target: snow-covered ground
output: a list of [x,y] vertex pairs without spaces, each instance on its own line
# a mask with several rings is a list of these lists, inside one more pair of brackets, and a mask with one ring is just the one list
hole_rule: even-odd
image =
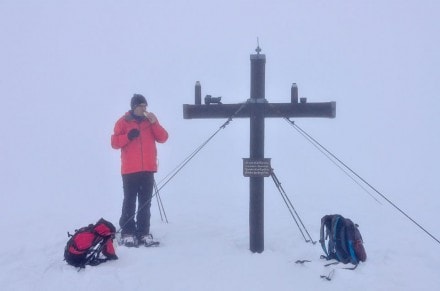
[[[440,160],[438,81],[440,77],[439,4],[435,1],[370,1],[359,3],[348,1],[222,1],[218,3],[197,0],[181,1],[47,1],[3,0],[0,4],[0,133],[0,228],[4,232],[0,242],[0,289],[5,290],[192,290],[435,290],[439,288],[440,245],[374,192],[367,193],[330,162],[283,120],[267,119],[265,129],[265,156],[271,158],[273,168],[313,238],[318,241],[321,216],[339,213],[359,223],[368,257],[355,271],[323,266],[321,246],[305,243],[271,179],[265,179],[265,251],[259,255],[249,252],[249,181],[242,174],[242,158],[249,158],[249,120],[235,119],[160,191],[170,223],[160,221],[157,205],[153,201],[152,232],[161,242],[160,248],[116,249],[119,260],[78,271],[63,261],[63,249],[67,240],[67,232],[104,218],[117,225],[122,201],[119,154],[109,146],[114,123],[127,109],[133,92],[145,94],[151,110],[171,134],[168,143],[158,146],[160,169],[155,178],[160,181],[223,124],[226,120],[183,120],[181,104],[194,104],[194,82],[201,81],[203,95],[222,96],[223,103],[240,103],[249,98],[249,55],[255,51],[257,37],[266,56],[266,97],[269,102],[289,102],[291,83],[297,82],[300,94],[312,102],[337,101],[336,119],[295,119],[296,124],[314,137],[436,237],[440,237],[436,215],[440,206],[438,177]],[[332,281],[320,278],[335,269]],[[294,264],[298,259],[312,260],[304,265]]]
[[[440,283],[440,279],[437,275],[440,261],[439,246],[412,225],[384,205],[380,205],[368,198],[358,197],[352,200],[364,205],[353,202],[353,208],[344,212],[354,212],[350,217],[358,222],[365,240],[368,260],[353,271],[338,269],[343,266],[324,267],[324,262],[318,258],[322,252],[320,245],[306,244],[296,228],[273,185],[267,182],[265,248],[262,254],[254,254],[249,251],[247,216],[247,193],[243,191],[225,191],[220,187],[180,186],[181,191],[163,192],[162,196],[170,223],[166,224],[160,221],[157,207],[153,204],[153,233],[163,244],[157,248],[127,248],[119,246],[116,251],[120,259],[80,271],[66,264],[62,259],[63,248],[67,240],[66,231],[94,221],[102,214],[113,222],[117,222],[117,211],[99,211],[94,208],[101,198],[112,209],[121,202],[117,194],[113,198],[81,195],[66,198],[65,207],[42,207],[37,203],[26,214],[16,210],[3,209],[4,236],[1,253],[1,281],[3,290],[91,290],[102,288],[108,290],[233,290],[322,290],[432,290],[436,290]],[[336,212],[346,210],[335,205],[323,208],[321,204],[328,203],[327,193],[309,199],[322,201],[315,207],[303,198],[294,203],[314,239],[318,239],[320,218],[328,207]],[[319,275],[327,275],[336,268],[332,281],[323,280]],[[299,258],[313,261],[303,265],[295,264]],[[67,206],[75,201],[82,206]],[[17,213],[24,217],[9,219]]]

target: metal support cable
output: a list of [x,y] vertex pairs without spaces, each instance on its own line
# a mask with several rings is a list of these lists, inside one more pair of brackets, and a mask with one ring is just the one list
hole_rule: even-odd
[[411,217],[404,211],[378,190],[368,182],[332,153],[316,140],[294,123],[294,122],[287,118],[285,118],[294,128],[304,136],[317,147],[318,147],[327,153],[329,155],[325,155],[329,158],[332,158],[355,176],[366,185],[380,196],[387,202],[423,231],[429,236],[433,239],[440,245],[440,240],[433,235]]
[[337,159],[332,158],[332,154],[326,150],[326,149],[310,136],[296,125],[294,122],[287,118],[285,118],[288,123],[292,126],[306,139],[318,150],[324,155],[348,177],[361,188],[373,199],[377,202],[377,203],[382,204],[378,199],[371,194],[368,190],[360,181],[355,179],[346,169],[347,168],[350,170],[348,167],[344,168],[342,163],[338,163],[339,159],[335,158]]
[[248,101],[242,104],[227,120],[227,121],[222,124],[214,133],[197,148],[189,155],[177,166],[169,173],[158,183],[159,187],[159,191],[160,190],[173,178],[188,164],[190,160],[206,146],[222,129],[226,128],[227,124],[228,126],[234,117],[248,104]]

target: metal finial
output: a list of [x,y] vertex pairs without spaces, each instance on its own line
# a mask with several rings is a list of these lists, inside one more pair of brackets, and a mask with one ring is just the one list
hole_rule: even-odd
[[259,39],[257,36],[257,48],[254,50],[258,53],[256,54],[260,54],[261,50],[260,46],[259,45]]

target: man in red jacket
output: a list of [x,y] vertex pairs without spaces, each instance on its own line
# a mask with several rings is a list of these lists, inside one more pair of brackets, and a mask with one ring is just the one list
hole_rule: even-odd
[[[152,113],[147,111],[147,102],[144,96],[140,94],[134,94],[131,100],[131,110],[128,112],[116,122],[113,135],[111,137],[111,144],[113,148],[121,150],[121,169],[123,185],[124,198],[122,208],[122,212],[119,223],[122,230],[121,233],[122,243],[129,247],[141,245],[151,246],[152,245],[158,245],[150,233],[150,211],[154,182],[154,174],[157,170],[157,155],[156,142],[163,143],[168,139],[168,133],[160,124],[156,116]],[[136,213],[136,200],[138,200],[138,208]]]

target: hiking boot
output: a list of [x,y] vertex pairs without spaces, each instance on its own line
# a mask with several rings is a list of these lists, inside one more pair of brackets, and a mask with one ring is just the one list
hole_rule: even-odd
[[139,241],[139,245],[143,245],[147,247],[154,246],[158,246],[159,244],[159,242],[154,240],[153,236],[150,234],[146,234],[148,235],[141,236],[138,241]]
[[138,246],[138,242],[135,236],[126,234],[121,237],[121,244],[127,247],[136,247]]

